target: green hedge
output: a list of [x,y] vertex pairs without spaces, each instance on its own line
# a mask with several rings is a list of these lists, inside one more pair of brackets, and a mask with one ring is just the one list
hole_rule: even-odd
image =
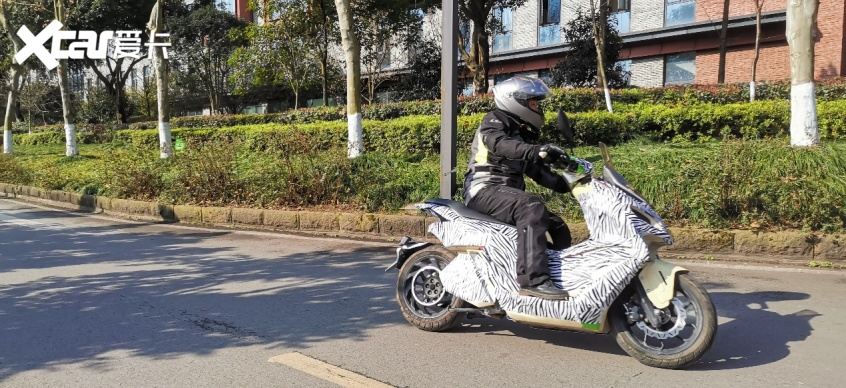
[[[686,106],[671,106],[639,104],[615,113],[599,112],[574,113],[570,115],[579,145],[601,143],[615,144],[639,137],[662,141],[725,139],[761,139],[789,135],[789,103],[785,101],[760,101],[753,103],[727,104],[701,104]],[[328,121],[306,124],[280,124],[276,123],[228,126],[217,128],[177,128],[173,130],[174,137],[192,144],[215,140],[246,142],[253,150],[288,149],[296,154],[305,143],[312,149],[342,146],[346,141],[348,124],[344,121]],[[388,120],[364,120],[365,146],[368,150],[384,152],[437,153],[439,149],[440,118],[434,115],[417,115]],[[114,132],[80,131],[78,142],[85,144],[113,141],[150,147],[156,147],[158,134],[156,130],[119,130]],[[846,139],[846,100],[819,102],[818,111],[821,136],[826,139]],[[467,147],[484,114],[459,116],[458,141],[460,147]],[[33,145],[62,143],[64,135],[60,130],[15,136],[17,144]],[[564,139],[551,128],[556,115],[549,111],[543,137],[545,141],[564,143]],[[290,146],[295,141],[297,147]]]
[[[628,111],[649,105],[684,106],[706,104],[741,104],[749,101],[748,84],[727,84],[723,85],[696,85],[655,88],[632,88],[612,90],[612,98],[616,110]],[[263,124],[302,124],[327,121],[346,120],[345,108],[337,106],[291,110],[283,113],[177,117],[171,120],[172,126],[182,128],[205,128]],[[563,110],[570,113],[605,111],[605,103],[601,92],[591,88],[555,88],[544,104],[546,111]],[[427,100],[372,104],[363,106],[362,115],[365,120],[388,120],[407,116],[440,114],[440,100]],[[818,82],[817,95],[819,102],[846,99],[846,79],[836,78]],[[780,82],[759,83],[757,88],[759,101],[788,100],[790,93],[790,82]],[[493,99],[489,96],[459,98],[459,111],[462,116],[486,112],[494,108]],[[154,129],[158,126],[154,120],[127,124],[107,124],[108,129]],[[61,130],[61,125],[33,127],[34,132]],[[15,128],[16,133],[26,133],[29,129],[22,125]],[[81,130],[93,126],[87,123],[78,126]]]

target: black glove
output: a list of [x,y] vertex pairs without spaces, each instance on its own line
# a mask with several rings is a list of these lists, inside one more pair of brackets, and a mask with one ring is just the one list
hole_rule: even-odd
[[538,154],[538,158],[543,162],[550,165],[554,164],[560,161],[565,161],[568,159],[565,151],[559,147],[551,144],[547,144],[540,147]]

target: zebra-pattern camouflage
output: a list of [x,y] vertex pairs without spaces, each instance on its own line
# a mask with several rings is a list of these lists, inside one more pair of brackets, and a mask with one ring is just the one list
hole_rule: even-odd
[[[469,302],[487,305],[497,302],[506,312],[592,324],[599,324],[604,312],[612,303],[650,257],[649,249],[644,240],[645,235],[653,235],[671,244],[671,238],[660,217],[645,203],[627,194],[612,184],[596,178],[585,190],[580,190],[577,198],[583,210],[591,236],[589,240],[561,251],[548,250],[550,274],[556,285],[568,291],[572,298],[563,302],[518,295],[519,286],[516,280],[516,250],[517,232],[515,227],[462,217],[448,207],[435,204],[422,204],[421,209],[438,214],[444,221],[431,225],[428,231],[441,240],[444,246],[480,246],[480,252],[462,254],[442,271],[442,280],[447,291]],[[652,223],[644,221],[632,210],[633,206],[654,219]]]

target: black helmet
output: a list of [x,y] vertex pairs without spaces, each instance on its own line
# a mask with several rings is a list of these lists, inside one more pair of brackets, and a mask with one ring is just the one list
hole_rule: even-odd
[[493,90],[496,106],[501,110],[511,113],[536,129],[540,129],[544,123],[544,116],[540,107],[537,111],[529,108],[528,101],[532,99],[542,100],[548,96],[550,91],[546,84],[540,79],[528,77],[518,76],[509,79],[494,86]]

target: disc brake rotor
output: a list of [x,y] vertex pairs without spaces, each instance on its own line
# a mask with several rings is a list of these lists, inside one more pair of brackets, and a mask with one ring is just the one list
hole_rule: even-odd
[[685,318],[687,314],[686,310],[682,302],[678,298],[674,298],[671,302],[675,313],[675,321],[673,326],[666,330],[658,330],[650,327],[642,320],[636,322],[636,326],[648,336],[653,338],[662,339],[668,339],[676,336],[686,327],[686,320]]
[[[420,305],[428,307],[433,306],[441,302],[446,293],[440,279],[440,269],[434,266],[426,266],[416,272],[412,280],[412,287],[415,287],[411,293],[415,301]],[[421,283],[422,291],[418,292],[416,288],[419,279],[423,281]]]

